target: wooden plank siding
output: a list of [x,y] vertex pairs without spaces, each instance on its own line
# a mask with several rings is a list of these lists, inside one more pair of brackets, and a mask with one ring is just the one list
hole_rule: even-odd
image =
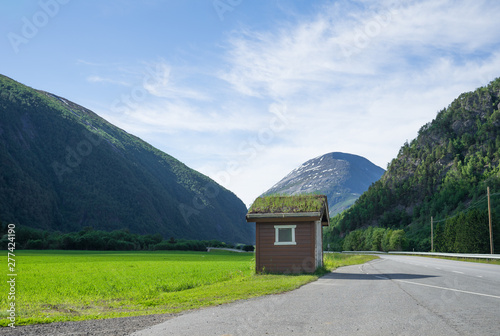
[[322,228],[322,224],[320,220],[319,220],[314,223],[315,230],[315,262],[316,268],[324,266],[323,265],[323,245],[322,232],[323,234]]
[[[289,223],[280,221],[280,223],[272,222],[262,222],[256,223],[256,267],[258,272],[267,271],[271,272],[288,273],[314,272],[316,268],[315,251],[316,226],[314,221],[302,222],[296,222],[294,221]],[[278,224],[283,225],[289,224],[296,225],[295,234],[296,245],[274,245],[275,241],[275,230],[274,226]]]

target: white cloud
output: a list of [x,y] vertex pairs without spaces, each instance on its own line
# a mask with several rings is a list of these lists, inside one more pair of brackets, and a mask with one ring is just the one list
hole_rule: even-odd
[[[310,158],[330,152],[339,151],[362,155],[383,168],[397,153],[404,141],[415,137],[419,128],[433,119],[438,111],[445,107],[462,92],[473,90],[500,75],[500,42],[497,35],[500,30],[500,2],[491,0],[477,1],[427,0],[395,1],[341,1],[325,4],[315,16],[301,19],[293,23],[278,23],[276,30],[260,31],[246,29],[232,34],[224,50],[223,61],[212,73],[201,65],[186,70],[162,60],[145,64],[140,70],[135,69],[136,90],[143,90],[148,96],[127,109],[125,113],[109,117],[112,121],[143,138],[218,181],[233,191],[248,204],[293,169]],[[286,123],[276,130],[276,115],[269,112],[277,107],[286,112]]]
[[153,132],[175,133],[188,131],[201,132],[209,132],[216,133],[242,131],[256,131],[264,121],[264,118],[259,116],[249,117],[256,114],[249,109],[242,108],[237,112],[232,111],[216,110],[209,106],[203,109],[196,105],[190,104],[182,100],[171,101],[167,99],[155,99],[139,104],[132,109],[127,110],[125,113],[119,116],[119,122],[130,127],[142,127]]
[[94,75],[87,77],[87,81],[91,82],[92,83],[108,83],[116,85],[125,86],[130,86],[130,83],[123,81],[113,79],[99,76],[97,75]]
[[286,103],[294,120],[282,134],[285,144],[271,144],[266,150],[273,153],[272,158],[265,154],[248,164],[245,174],[234,178],[235,191],[248,203],[269,179],[266,190],[285,175],[277,174],[284,169],[261,168],[295,162],[285,173],[314,156],[334,151],[343,151],[365,156],[383,168],[394,157],[405,140],[411,140],[422,125],[433,119],[438,111],[445,107],[462,92],[473,90],[500,75],[500,42],[497,35],[500,30],[500,3],[495,1],[476,1],[427,0],[399,2],[342,1],[326,6],[319,14],[294,25],[286,24],[273,31],[256,31],[246,30],[232,36],[229,42],[227,56],[228,67],[219,75],[240,94],[269,101],[278,100]]
[[176,81],[172,73],[172,67],[164,61],[162,60],[157,62],[148,64],[145,77],[143,81],[143,85],[147,92],[157,97],[167,98],[184,99],[207,100],[209,99],[207,95],[188,87],[179,85]]
[[459,1],[443,0],[435,1],[413,1],[408,5],[399,9],[394,18],[395,26],[388,30],[387,37],[392,38],[394,43],[403,47],[413,47],[413,51],[422,46],[424,51],[429,51],[432,47],[449,52],[473,52],[480,48],[488,48],[492,45],[498,44],[498,38],[497,29],[499,24],[498,17],[500,13],[500,2],[489,0],[470,1],[464,0]]
[[229,53],[230,69],[220,76],[229,82],[241,93],[261,97],[284,98],[298,94],[323,91],[327,88],[336,89],[366,82],[366,79],[379,80],[381,76],[397,76],[408,72],[418,75],[424,65],[435,62],[436,58],[445,57],[459,64],[465,55],[489,51],[493,47],[498,48],[498,37],[500,2],[441,1],[413,1],[405,6],[377,8],[345,15],[345,10],[338,9],[346,3],[337,3],[314,18],[294,26],[289,25],[274,32],[259,32],[245,31],[231,39]]

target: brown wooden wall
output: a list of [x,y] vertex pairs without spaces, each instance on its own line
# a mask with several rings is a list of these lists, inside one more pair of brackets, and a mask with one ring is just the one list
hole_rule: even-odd
[[[283,222],[262,222],[256,223],[256,270],[260,272],[264,271],[269,272],[290,273],[315,272],[315,251],[314,247],[315,237],[315,231],[314,222]],[[295,236],[296,245],[274,245],[275,239],[275,230],[274,225],[296,225]]]

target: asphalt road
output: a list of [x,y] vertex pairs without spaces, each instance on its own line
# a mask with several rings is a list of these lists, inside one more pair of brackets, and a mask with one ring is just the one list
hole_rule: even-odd
[[268,296],[190,312],[157,325],[132,334],[134,336],[179,335],[361,335],[500,335],[500,266],[418,257],[390,255],[363,265],[340,268],[316,281],[289,293]]

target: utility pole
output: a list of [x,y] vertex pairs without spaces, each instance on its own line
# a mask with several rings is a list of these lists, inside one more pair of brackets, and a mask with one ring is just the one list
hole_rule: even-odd
[[431,252],[434,252],[433,234],[433,216],[431,216]]
[[494,254],[493,236],[492,231],[492,220],[491,211],[490,194],[490,190],[488,186],[487,188],[488,207],[489,225],[490,243],[490,253],[493,254]]

